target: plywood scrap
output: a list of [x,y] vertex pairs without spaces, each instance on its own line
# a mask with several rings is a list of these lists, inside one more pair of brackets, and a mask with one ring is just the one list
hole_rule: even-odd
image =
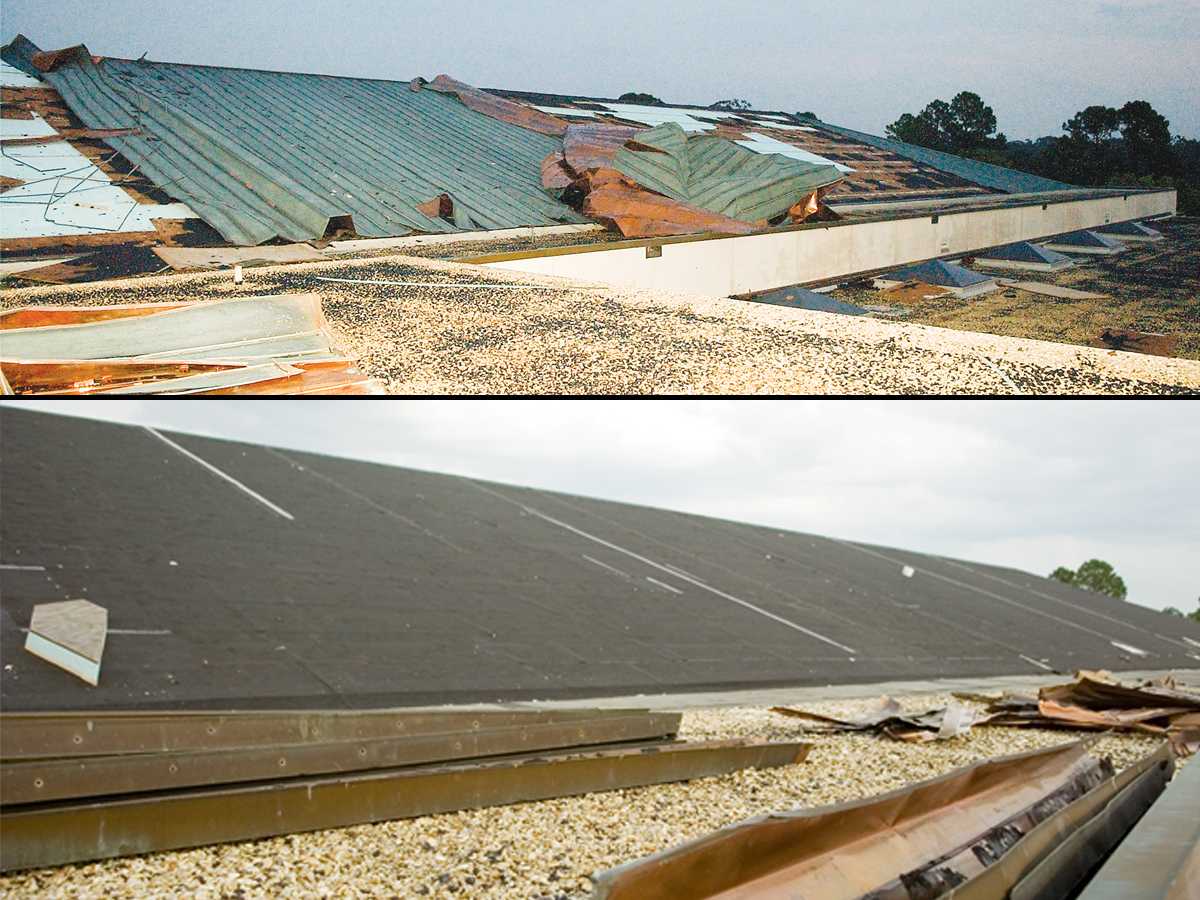
[[157,246],[153,248],[155,254],[166,264],[179,271],[229,268],[235,265],[250,266],[322,261],[328,257],[306,243],[283,245],[271,245],[251,247],[175,247]]
[[1176,356],[1178,348],[1178,336],[1159,333],[1150,333],[1124,329],[1107,329],[1100,334],[1097,340],[1092,342],[1092,346],[1115,350],[1167,357]]
[[734,825],[670,850],[593,876],[595,900],[663,900],[680,897],[818,897],[827,900],[873,897],[918,900],[939,897],[989,869],[1038,826],[1115,778],[1112,763],[1091,758],[1080,743],[984,762],[882,796],[837,805],[766,816]]
[[906,742],[925,742],[950,739],[968,733],[973,725],[984,719],[969,706],[952,700],[947,706],[916,715],[905,714],[897,701],[889,697],[883,697],[876,706],[857,718],[841,719],[799,709],[775,707],[772,711],[785,716],[802,719],[817,723],[817,730],[835,732],[873,732]]
[[927,300],[950,296],[955,292],[951,289],[914,280],[887,289],[881,292],[881,298],[889,302],[902,304],[917,303]]
[[98,685],[101,661],[106,640],[108,612],[105,608],[86,600],[69,600],[61,602],[39,604],[33,607],[25,648],[29,652],[67,671],[94,686]]

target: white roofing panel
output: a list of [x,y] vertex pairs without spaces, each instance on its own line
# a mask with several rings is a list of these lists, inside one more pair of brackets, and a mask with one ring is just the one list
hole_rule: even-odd
[[11,87],[46,87],[45,83],[39,79],[25,73],[0,59],[0,86]]
[[750,140],[736,142],[737,144],[758,153],[769,154],[773,153],[806,162],[835,166],[840,171],[844,173],[851,173],[855,170],[834,161],[770,137],[756,133],[751,133]]
[[[604,106],[623,119],[634,121],[654,127],[669,123],[677,124],[686,132],[701,132],[715,129],[712,124],[698,120],[691,114],[700,112],[676,108],[617,103],[605,103]],[[726,118],[730,116],[704,111],[704,116],[714,118]]]
[[[11,238],[47,237],[110,232],[145,232],[154,230],[152,218],[182,219],[195,217],[195,212],[183,203],[163,205],[138,203],[66,140],[53,143],[9,146],[0,158],[0,175],[26,182],[0,194],[0,236]],[[36,117],[32,120],[0,120],[14,123],[32,136],[44,136],[57,133],[42,118]]]
[[535,106],[534,108],[553,115],[595,118],[596,114],[594,111],[560,107],[548,106]]

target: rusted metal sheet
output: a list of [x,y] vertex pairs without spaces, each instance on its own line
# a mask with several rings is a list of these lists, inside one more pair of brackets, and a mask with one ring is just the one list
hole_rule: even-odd
[[469,108],[491,118],[546,135],[562,136],[567,128],[567,121],[529,106],[502,98],[456,80],[443,74],[424,86],[426,89],[453,95]]
[[0,761],[233,749],[477,732],[488,729],[546,726],[574,727],[580,743],[587,739],[590,727],[599,722],[630,720],[643,723],[621,739],[632,740],[675,735],[681,720],[680,714],[648,712],[644,710],[452,711],[418,711],[400,709],[361,711],[173,711],[167,712],[5,713],[0,716]]
[[[19,394],[87,396],[100,393],[349,395],[385,393],[383,383],[364,374],[353,361],[337,354],[316,295],[285,295],[188,304],[149,304],[107,308],[103,313],[67,308],[53,312],[42,309],[20,310],[0,318],[0,363],[10,390]],[[171,247],[170,252],[208,260],[210,251]]]
[[1079,896],[1080,900],[1200,900],[1200,766],[1193,762],[1182,768],[1175,779],[1103,865]]
[[626,183],[611,182],[587,194],[582,209],[585,214],[615,228],[627,237],[652,237],[704,233],[739,235],[751,234],[763,229],[766,223],[748,223],[714,213],[665,197]]
[[1111,777],[1112,767],[1089,757],[1082,743],[980,763],[883,796],[839,805],[764,817],[727,828],[677,848],[594,876],[596,898],[607,900],[688,898],[813,897],[832,900],[865,897],[914,900],[937,897],[981,873],[1024,835]]
[[809,748],[802,743],[714,743],[659,745],[580,753],[524,755],[491,762],[392,769],[347,776],[295,779],[231,788],[189,790],[85,803],[64,803],[0,810],[0,870],[8,871],[337,827],[714,776],[745,768],[769,768],[802,762]]
[[[445,722],[416,722],[415,729],[431,725],[441,730],[398,735],[312,739],[301,744],[289,740],[241,747],[219,746],[161,752],[136,752],[107,755],[67,755],[0,763],[0,805],[38,803],[59,800],[332,773],[358,771],[582,747],[668,739],[678,730],[678,715],[631,712],[623,715],[559,718],[552,716],[502,717],[499,725],[461,716],[448,717]],[[405,715],[382,714],[384,721],[367,724],[365,731],[386,730]],[[344,728],[331,729],[344,735]]]
[[1007,697],[988,706],[988,724],[995,725],[1105,730],[1127,730],[1166,735],[1180,755],[1188,755],[1200,748],[1200,735],[1193,734],[1200,725],[1200,695],[1181,690],[1173,682],[1130,686],[1119,683],[1106,672],[1084,672],[1077,673],[1075,682],[1042,688],[1037,697]]

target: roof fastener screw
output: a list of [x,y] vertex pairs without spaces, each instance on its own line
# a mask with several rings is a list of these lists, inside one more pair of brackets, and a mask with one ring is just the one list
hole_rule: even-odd
[[39,777],[34,779],[34,786],[39,789],[44,786],[44,780]]

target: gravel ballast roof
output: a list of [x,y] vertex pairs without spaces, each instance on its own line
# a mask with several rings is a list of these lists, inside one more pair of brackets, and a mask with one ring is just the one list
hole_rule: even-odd
[[[989,758],[1043,748],[1095,734],[1015,728],[977,728],[962,738],[928,744],[907,744],[869,735],[817,735],[803,732],[794,721],[760,708],[697,709],[684,713],[682,739],[746,738],[811,741],[815,745],[806,763],[773,770],[740,772],[722,777],[451,814],[15,874],[0,878],[0,894],[7,897],[68,896],[87,898],[180,897],[394,897],[581,898],[591,892],[590,874],[658,851],[753,816],[868,797]],[[1140,735],[1107,735],[1099,738],[1091,752],[1110,757],[1119,770],[1155,751],[1158,739]],[[839,716],[862,712],[874,700],[803,704],[805,708]],[[948,694],[905,697],[904,709],[917,712],[946,703]]]
[[[728,394],[732,393],[873,394],[1164,394],[1200,392],[1200,363],[783,308],[726,299],[584,286],[550,278],[494,271],[452,262],[396,256],[247,270],[245,285],[234,285],[228,273],[154,276],[92,285],[16,289],[0,294],[3,309],[33,304],[99,305],[209,299],[288,292],[319,292],[328,318],[345,351],[360,358],[362,369],[398,394]],[[317,276],[364,280],[435,282],[436,287],[318,282]],[[505,289],[479,288],[482,283],[516,285]]]

